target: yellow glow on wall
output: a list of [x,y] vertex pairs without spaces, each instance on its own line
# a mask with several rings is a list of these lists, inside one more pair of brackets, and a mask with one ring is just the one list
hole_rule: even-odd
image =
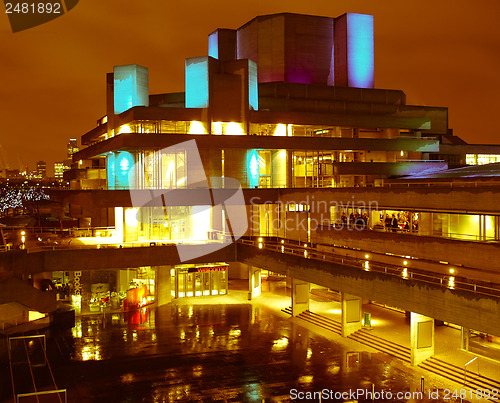
[[244,135],[245,133],[243,127],[240,123],[234,122],[212,122],[212,134],[217,135]]
[[287,126],[284,124],[278,124],[276,127],[276,128],[273,135],[276,136],[286,136],[287,134]]
[[202,122],[196,121],[191,121],[189,131],[188,133],[191,134],[207,134],[205,127]]
[[218,135],[222,135],[223,133],[223,129],[222,122],[213,122],[212,125],[212,134]]
[[136,227],[138,223],[137,215],[138,213],[138,209],[136,208],[127,208],[125,211],[125,222],[128,227]]
[[29,321],[33,321],[39,319],[44,318],[46,315],[37,311],[31,311],[30,309],[29,314]]
[[225,134],[228,135],[243,135],[244,133],[243,129],[241,125],[241,124],[234,122],[229,122],[231,123],[227,123],[225,129]]
[[192,240],[208,240],[208,232],[210,231],[211,213],[211,206],[192,206],[192,215],[191,219],[192,223]]
[[123,218],[124,216],[123,207],[115,207],[114,211],[115,213],[115,234],[118,239],[122,242],[123,242],[124,231],[123,224]]
[[118,134],[126,133],[130,133],[132,132],[130,126],[126,125],[122,125],[119,129]]

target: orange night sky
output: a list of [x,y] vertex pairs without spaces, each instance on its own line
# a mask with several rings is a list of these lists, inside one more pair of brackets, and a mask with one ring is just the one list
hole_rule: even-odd
[[208,34],[217,28],[237,28],[257,15],[284,12],[291,12],[336,17],[346,12],[374,14],[375,32],[375,84],[377,88],[401,89],[407,93],[407,103],[449,107],[449,124],[455,134],[472,143],[499,143],[494,122],[499,111],[500,77],[500,31],[498,24],[500,0],[423,0],[411,2],[398,0],[302,1],[290,0],[250,1],[83,0],[67,14],[43,25],[13,34],[7,16],[3,11],[0,20],[1,121],[0,142],[10,168],[19,168],[20,161],[34,170],[37,159],[46,160],[51,174],[53,162],[64,159],[69,137],[78,138],[96,125],[96,120],[105,114],[105,76],[114,65],[139,64],[149,68],[150,93],[184,91],[184,58],[208,55]]

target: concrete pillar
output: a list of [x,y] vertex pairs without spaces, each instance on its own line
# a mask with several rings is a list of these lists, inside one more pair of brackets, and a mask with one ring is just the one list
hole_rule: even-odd
[[410,328],[411,360],[411,365],[415,366],[422,362],[433,355],[434,355],[434,319],[426,316],[411,312]]
[[237,262],[229,262],[228,278],[231,279],[249,279],[249,266],[245,264]]
[[[246,188],[249,187],[247,171],[247,149],[224,149],[224,176],[227,178],[233,178],[237,179],[240,183],[242,188]],[[230,188],[232,183],[227,181],[224,185],[225,188]]]
[[362,300],[360,297],[344,293],[342,293],[341,303],[342,315],[341,313],[342,325],[342,336],[346,337],[362,328]]
[[170,303],[172,299],[171,292],[171,278],[170,274],[171,266],[156,266],[156,296],[157,306],[161,306]]
[[320,226],[326,225],[330,225],[330,215],[329,206],[327,202],[321,201],[317,201],[313,199],[310,205],[310,242],[315,243],[321,242],[318,234],[318,230]]
[[287,151],[283,149],[279,150],[275,150],[271,151],[272,165],[272,184],[271,184],[273,188],[285,188],[287,185]]
[[292,306],[292,316],[296,316],[305,311],[309,309],[309,296],[310,284],[307,282],[293,278],[292,278],[291,282],[292,288],[291,292]]
[[261,295],[261,269],[252,266],[248,266],[248,273],[249,285],[248,300],[252,300],[252,299]]
[[471,330],[469,328],[461,327],[461,349],[468,351],[469,351],[470,341],[471,334]]

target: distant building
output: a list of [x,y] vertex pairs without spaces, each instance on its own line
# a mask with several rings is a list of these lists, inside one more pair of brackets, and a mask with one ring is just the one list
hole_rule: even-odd
[[37,163],[37,167],[36,171],[39,178],[46,178],[47,174],[47,169],[46,162],[44,161],[38,161]]
[[79,150],[79,148],[77,144],[77,140],[75,139],[70,139],[67,146],[67,157],[71,159],[74,153],[78,152]]
[[70,162],[68,165],[68,161],[71,161],[66,159],[62,162],[55,162],[54,165],[54,174],[55,180],[60,181],[62,181],[64,172],[70,169]]

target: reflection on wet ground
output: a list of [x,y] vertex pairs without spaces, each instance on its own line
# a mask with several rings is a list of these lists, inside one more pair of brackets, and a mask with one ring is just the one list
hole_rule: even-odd
[[[155,309],[144,309],[131,316],[116,315],[77,318],[77,325],[71,330],[57,337],[58,344],[53,346],[57,382],[69,388],[69,401],[94,402],[131,402],[202,401],[220,400],[225,401],[290,401],[290,390],[309,392],[322,390],[347,391],[361,388],[370,391],[373,383],[376,391],[412,391],[416,388],[415,374],[397,360],[382,354],[351,350],[339,343],[329,340],[278,316],[265,307],[248,304],[170,305]],[[66,357],[66,361],[56,358],[55,347]],[[390,401],[408,401],[393,397]]]

